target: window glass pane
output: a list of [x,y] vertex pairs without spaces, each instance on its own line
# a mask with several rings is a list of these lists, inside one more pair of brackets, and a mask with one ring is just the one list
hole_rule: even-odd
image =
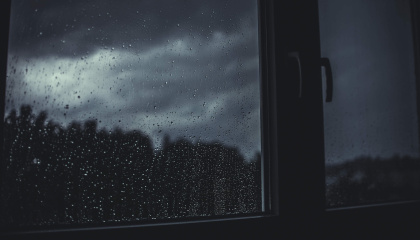
[[416,80],[414,73],[414,54],[409,1],[393,0],[380,1],[346,0],[321,0],[319,4],[321,40],[321,55],[330,58],[334,82],[334,94],[332,103],[324,102],[327,207],[347,206],[373,203],[416,199],[420,197],[420,177],[418,109],[417,103]]
[[9,226],[48,225],[76,223],[130,222],[143,220],[258,213],[262,211],[261,176],[261,152],[259,70],[257,1],[206,1],[202,0],[180,1],[159,0],[143,1],[49,1],[13,1],[12,5],[6,93],[4,146],[1,173],[1,224]]

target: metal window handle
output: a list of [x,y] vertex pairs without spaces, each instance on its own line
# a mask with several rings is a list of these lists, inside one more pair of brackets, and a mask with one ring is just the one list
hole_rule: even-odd
[[291,58],[295,59],[297,61],[299,70],[299,95],[298,93],[299,98],[302,98],[302,86],[303,82],[302,77],[302,71],[300,57],[298,52],[289,52],[288,55]]
[[324,67],[326,72],[326,102],[332,102],[333,92],[333,82],[332,71],[329,59],[327,58],[322,58],[320,59],[321,67]]

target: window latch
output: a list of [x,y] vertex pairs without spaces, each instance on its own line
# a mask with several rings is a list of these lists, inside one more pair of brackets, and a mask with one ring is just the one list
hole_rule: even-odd
[[322,58],[320,59],[321,67],[325,67],[326,79],[326,102],[332,102],[333,92],[333,80],[331,67],[330,62],[328,58]]

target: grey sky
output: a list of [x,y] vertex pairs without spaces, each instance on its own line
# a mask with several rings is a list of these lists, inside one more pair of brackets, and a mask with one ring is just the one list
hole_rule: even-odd
[[196,141],[219,141],[229,145],[239,147],[244,156],[251,158],[260,148],[260,109],[257,4],[254,0],[244,1],[100,1],[13,1],[9,53],[6,112],[23,104],[31,104],[36,112],[47,109],[50,119],[65,125],[74,120],[98,119],[100,128],[113,128],[117,125],[124,130],[139,129],[152,137],[156,148],[166,133],[173,139],[183,137]]
[[418,120],[416,101],[416,85],[414,71],[414,56],[409,7],[409,1],[394,0],[367,1],[363,0],[319,0],[320,16],[321,50],[321,56],[330,58],[334,80],[334,96],[333,103],[324,103],[325,133],[326,144],[325,146],[327,163],[337,163],[355,158],[363,155],[374,157],[389,158],[396,154],[419,157]]

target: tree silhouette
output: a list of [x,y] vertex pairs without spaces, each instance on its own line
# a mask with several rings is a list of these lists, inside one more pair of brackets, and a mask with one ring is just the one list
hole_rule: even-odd
[[[126,132],[117,128],[110,131],[98,128],[97,120],[88,120],[83,123],[75,121],[64,127],[48,119],[48,114],[44,111],[35,116],[30,106],[24,105],[17,111],[12,109],[4,121],[4,148],[2,153],[1,176],[0,222],[4,226],[23,226],[78,223],[127,222],[157,219],[224,215],[246,213],[256,213],[261,211],[261,154],[256,154],[252,162],[245,162],[238,149],[226,146],[218,142],[208,143],[193,143],[185,139],[170,140],[170,136],[165,136],[161,150],[153,150],[150,138],[139,130]],[[420,198],[420,159],[403,156],[395,156],[389,159],[375,159],[367,156],[363,156],[341,164],[326,166],[327,200],[327,207],[346,206],[399,200],[416,199]]]
[[252,163],[246,163],[238,150],[219,143],[193,143],[184,139],[178,139],[172,143],[167,135],[161,150],[154,151],[149,137],[139,130],[126,132],[116,128],[111,131],[98,129],[97,120],[88,120],[83,123],[74,121],[64,128],[48,118],[47,112],[43,111],[36,116],[29,105],[23,105],[18,113],[13,109],[4,120],[4,147],[1,174],[1,223],[5,226],[17,226],[78,223],[127,222],[144,220],[233,214],[242,213],[253,213],[261,211],[261,158],[258,153]]
[[327,207],[350,206],[364,204],[385,202],[403,200],[412,200],[420,198],[420,160],[415,158],[407,157],[395,156],[389,159],[372,158],[367,156],[363,156],[353,160],[337,165],[327,166],[326,170],[327,182]]

